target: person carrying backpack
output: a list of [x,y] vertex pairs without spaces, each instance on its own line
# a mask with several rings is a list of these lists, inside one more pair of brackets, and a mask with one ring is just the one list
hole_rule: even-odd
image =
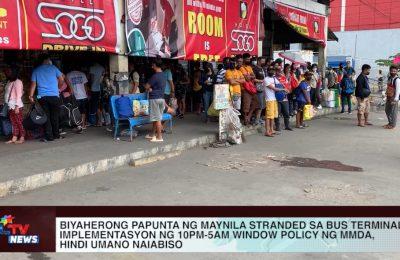
[[352,112],[352,105],[351,98],[353,94],[355,89],[354,82],[347,74],[344,74],[343,77],[342,81],[340,82],[341,94],[341,102],[342,108],[341,113],[344,113],[345,109],[345,105],[347,101],[348,109],[348,113],[351,114]]
[[397,66],[393,65],[390,68],[390,76],[388,80],[386,93],[387,97],[386,103],[385,110],[388,120],[388,124],[383,127],[386,129],[393,129],[396,127],[398,110],[398,105],[400,93],[400,79],[398,76],[398,72],[399,70]]

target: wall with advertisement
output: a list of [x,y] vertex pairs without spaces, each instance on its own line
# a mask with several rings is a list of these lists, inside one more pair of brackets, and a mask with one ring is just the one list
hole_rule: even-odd
[[99,1],[87,0],[82,0],[78,1],[72,0],[10,0],[0,2],[0,49],[52,50],[63,51],[90,51],[119,52],[118,33],[119,18],[117,0],[103,0]]
[[153,1],[144,0],[126,0],[126,30],[129,52],[131,56],[157,56],[193,60],[201,60],[218,61],[227,56],[247,52],[257,56],[257,45],[259,33],[259,17],[260,1],[256,0],[160,0]]

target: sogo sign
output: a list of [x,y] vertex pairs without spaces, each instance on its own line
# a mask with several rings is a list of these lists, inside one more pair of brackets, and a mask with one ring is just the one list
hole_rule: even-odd
[[[58,50],[90,50],[97,51],[118,52],[119,50],[117,35],[117,25],[118,11],[117,0],[28,0],[9,0],[7,4],[8,13],[12,15],[14,21],[7,22],[10,29],[8,33],[11,34],[9,48],[16,49],[35,49]],[[18,32],[17,35],[12,35],[11,31]],[[2,3],[0,3],[0,8],[4,8]],[[4,47],[0,43],[0,48]]]

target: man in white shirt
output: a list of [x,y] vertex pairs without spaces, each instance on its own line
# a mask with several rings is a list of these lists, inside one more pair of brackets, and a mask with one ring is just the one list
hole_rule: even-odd
[[81,113],[82,117],[82,129],[86,129],[87,121],[86,119],[88,102],[87,90],[88,92],[87,86],[88,80],[85,74],[86,73],[80,72],[82,71],[73,70],[66,75],[67,79],[72,87],[75,98],[76,98],[80,113]]
[[396,126],[397,121],[398,107],[400,92],[400,79],[398,76],[398,72],[399,70],[397,66],[393,65],[390,68],[390,76],[388,80],[386,93],[387,97],[386,106],[385,105],[385,110],[388,120],[388,124],[383,127],[386,129],[394,129]]
[[266,129],[265,136],[272,137],[276,134],[274,131],[274,121],[278,116],[278,106],[277,101],[275,96],[275,92],[280,90],[275,87],[275,79],[274,81],[275,73],[275,69],[273,66],[269,66],[267,70],[267,77],[265,77],[263,84],[264,85],[266,102],[265,128]]

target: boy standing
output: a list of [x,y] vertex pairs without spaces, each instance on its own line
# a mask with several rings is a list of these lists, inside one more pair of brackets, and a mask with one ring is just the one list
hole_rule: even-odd
[[275,96],[275,92],[280,90],[275,87],[275,82],[274,78],[275,74],[275,69],[273,66],[269,66],[267,70],[267,77],[265,77],[263,84],[264,84],[266,103],[265,130],[266,128],[265,136],[269,137],[273,137],[275,133],[273,129],[274,129],[274,121],[278,116],[278,106],[277,101]]
[[304,79],[295,90],[296,94],[296,98],[298,107],[298,112],[296,115],[296,128],[302,129],[308,126],[303,123],[304,110],[304,106],[307,104],[311,104],[310,92],[311,90],[310,81],[312,80],[313,74],[310,72],[306,72],[304,75],[305,79]]

